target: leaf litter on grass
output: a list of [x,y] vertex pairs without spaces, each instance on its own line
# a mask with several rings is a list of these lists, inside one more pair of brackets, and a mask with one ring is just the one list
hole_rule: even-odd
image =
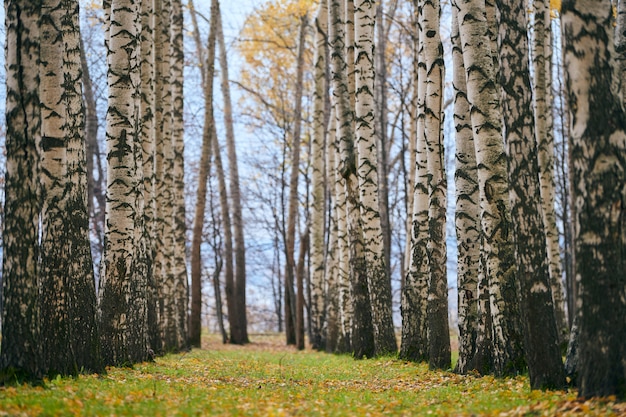
[[0,387],[0,416],[78,415],[155,416],[365,416],[510,416],[626,416],[626,406],[611,398],[582,401],[577,399],[575,391],[531,391],[526,376],[502,379],[473,375],[463,376],[444,371],[430,372],[426,364],[416,364],[389,357],[372,360],[356,361],[345,355],[334,355],[307,350],[299,351],[284,345],[282,335],[252,335],[253,343],[245,346],[223,345],[218,338],[211,336],[205,338],[202,350],[157,358],[155,362],[136,365],[133,369],[109,368],[106,375],[82,375],[77,378],[60,378],[45,382],[45,387],[19,386]]

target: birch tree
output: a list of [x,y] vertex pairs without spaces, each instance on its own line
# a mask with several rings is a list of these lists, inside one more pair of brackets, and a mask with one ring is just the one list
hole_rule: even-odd
[[[428,340],[428,313],[427,309],[429,268],[428,263],[429,220],[428,158],[425,137],[425,102],[427,90],[426,81],[427,74],[425,65],[422,64],[424,60],[424,40],[418,23],[416,28],[417,40],[416,81],[416,99],[415,116],[416,120],[415,149],[415,167],[411,169],[415,175],[413,183],[412,196],[410,240],[409,251],[409,262],[402,289],[401,305],[402,309],[402,333],[400,357],[415,361],[427,361],[429,349]],[[416,14],[419,21],[419,7],[417,3]]]
[[142,190],[143,183],[139,181],[137,161],[139,123],[138,118],[138,106],[140,68],[138,43],[140,22],[139,5],[136,1],[115,0],[110,3],[108,41],[108,77],[109,95],[106,138],[107,144],[107,195],[105,245],[100,291],[100,323],[103,358],[106,364],[120,365],[138,362],[146,359],[148,353],[146,327],[147,319],[142,312],[145,308],[145,278],[140,275],[142,256],[138,251],[136,221],[144,215],[138,210],[137,197]]
[[531,385],[534,389],[564,387],[565,380],[551,290],[546,241],[543,223],[539,177],[539,166],[535,136],[535,120],[532,108],[532,98],[528,57],[528,41],[525,3],[521,1],[505,3],[497,0],[499,29],[498,40],[500,63],[499,79],[502,93],[502,109],[505,124],[504,133],[509,160],[508,164],[510,188],[509,193],[511,207],[521,304],[523,315],[524,344]]
[[452,7],[452,32],[451,30],[454,98],[454,115],[456,152],[455,156],[456,170],[455,175],[456,197],[455,225],[458,244],[458,274],[457,279],[458,291],[459,351],[455,372],[462,374],[466,373],[477,351],[478,327],[478,288],[481,236],[479,196],[476,159],[467,92],[464,66],[457,19],[458,8]]
[[99,372],[103,369],[100,359],[100,348],[96,323],[96,297],[89,234],[89,217],[87,209],[87,180],[85,168],[85,133],[81,78],[80,39],[77,2],[44,1],[42,9],[47,18],[41,20],[41,74],[40,85],[42,110],[41,129],[42,141],[41,145],[42,231],[40,276],[41,288],[41,340],[47,374],[75,375],[82,370]]
[[443,88],[444,76],[443,47],[439,33],[440,23],[439,19],[440,9],[439,1],[423,2],[420,12],[420,39],[423,39],[423,49],[424,64],[427,75],[424,108],[425,115],[424,130],[427,158],[428,182],[428,199],[429,237],[427,245],[429,270],[428,283],[428,300],[427,309],[428,323],[429,367],[433,369],[447,369],[451,366],[450,335],[448,321],[448,309],[446,237],[447,181],[445,170],[445,163],[443,139]]
[[178,349],[186,349],[188,344],[188,317],[189,297],[186,250],[186,222],[184,168],[183,77],[184,56],[183,33],[183,8],[181,0],[172,0],[172,4],[170,56],[172,100],[172,132],[173,166],[172,192],[173,200],[173,224],[174,246],[173,262],[174,286],[174,300],[176,304],[177,336]]
[[624,249],[626,241],[626,223],[624,205],[626,193],[626,120],[618,87],[620,74],[616,71],[613,38],[613,23],[611,3],[607,1],[568,0],[562,4],[562,28],[564,39],[564,57],[566,92],[571,116],[570,148],[572,157],[572,186],[576,215],[575,252],[576,274],[579,281],[579,316],[580,322],[578,378],[579,397],[615,395],[622,399],[626,398],[626,350],[623,342],[626,332],[625,316],[626,278]]
[[560,250],[555,208],[554,146],[552,109],[550,97],[552,93],[552,39],[550,9],[550,2],[546,0],[533,1],[534,12],[532,53],[534,76],[533,90],[535,127],[535,132],[538,150],[539,176],[542,207],[542,215],[547,245],[547,252],[550,276],[550,283],[559,338],[561,343],[567,340],[568,324],[565,314]]
[[490,45],[489,29],[485,15],[485,5],[479,0],[458,0],[455,6],[459,8],[458,18],[460,38],[463,46],[463,58],[466,71],[467,89],[477,162],[481,213],[481,221],[484,239],[485,273],[488,281],[494,353],[494,371],[498,375],[518,374],[524,367],[524,358],[516,284],[513,236],[510,230],[511,223],[507,176],[506,158],[501,130],[501,116],[496,88],[492,48],[488,49],[489,53],[485,53],[485,45]]
[[355,76],[356,80],[355,99],[355,131],[357,150],[357,172],[360,203],[360,211],[362,224],[367,275],[371,304],[375,346],[377,355],[395,353],[397,349],[392,317],[391,282],[387,272],[383,234],[380,217],[378,194],[377,152],[375,127],[374,84],[374,31],[376,6],[372,0],[356,1],[354,18],[355,36]]
[[43,371],[39,338],[40,311],[38,301],[38,277],[40,192],[39,187],[39,148],[41,139],[40,122],[39,75],[38,67],[39,57],[39,22],[41,10],[41,1],[6,0],[5,4],[6,24],[6,147],[5,200],[4,200],[2,285],[3,295],[2,326],[2,340],[12,342],[0,344],[0,368],[4,377],[23,376],[29,378],[39,378]]
[[326,208],[326,189],[325,160],[326,126],[327,76],[327,66],[326,57],[328,49],[327,44],[328,9],[327,0],[321,0],[315,20],[315,41],[314,74],[315,80],[313,120],[313,135],[311,141],[311,187],[312,191],[311,202],[311,319],[312,348],[319,350],[325,348],[326,338],[323,331],[325,324],[325,270],[324,248]]
[[354,144],[354,113],[352,109],[350,90],[347,73],[346,48],[347,41],[345,25],[351,18],[346,16],[348,12],[342,14],[341,1],[331,0],[329,4],[329,36],[331,64],[331,75],[336,121],[336,135],[335,144],[337,150],[335,164],[338,173],[345,182],[346,210],[350,287],[353,310],[351,330],[351,347],[356,358],[371,357],[375,352],[367,274],[364,255],[362,226],[360,221],[358,187],[356,175],[356,158]]

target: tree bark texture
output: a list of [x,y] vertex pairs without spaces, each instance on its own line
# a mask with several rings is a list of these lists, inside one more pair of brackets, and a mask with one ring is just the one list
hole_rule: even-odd
[[532,108],[532,95],[528,57],[529,53],[525,3],[520,1],[506,3],[497,0],[499,31],[498,41],[500,62],[499,82],[501,89],[505,140],[508,152],[509,192],[519,282],[526,362],[529,370],[530,384],[533,389],[562,388],[565,384],[565,378],[559,345],[559,335],[557,329],[551,290],[546,237],[543,224],[539,175],[538,149],[535,140],[535,119]]
[[[96,300],[89,234],[89,220],[87,208],[87,189],[84,118],[81,86],[80,37],[78,21],[78,3],[45,1],[42,10],[49,17],[41,22],[41,67],[40,93],[42,108],[41,132],[42,138],[41,158],[42,212],[42,242],[40,267],[41,303],[41,335],[45,366],[48,374],[77,375],[81,370],[98,372],[103,369],[100,359],[100,347],[96,323]],[[71,84],[65,80],[75,80]]]
[[410,260],[402,288],[401,308],[402,314],[402,332],[400,357],[411,361],[428,361],[429,346],[428,341],[428,314],[427,310],[428,296],[428,277],[429,273],[428,256],[429,225],[428,158],[425,137],[425,122],[426,112],[424,111],[427,88],[426,81],[427,77],[426,66],[419,63],[424,61],[423,39],[419,38],[422,32],[418,28],[417,33],[418,41],[417,52],[417,88],[416,109],[415,162],[413,187],[412,191],[411,223]]
[[485,17],[485,4],[478,0],[458,0],[455,6],[459,8],[458,19],[460,36],[463,47],[463,58],[466,71],[467,88],[476,154],[480,195],[481,221],[484,238],[483,247],[485,259],[485,273],[488,280],[491,317],[493,328],[494,366],[496,375],[516,375],[525,368],[515,269],[514,249],[508,189],[506,158],[501,130],[501,116],[498,97],[496,89],[493,55],[495,49],[489,47],[489,53],[485,53],[485,46],[491,43],[488,22]]
[[40,211],[39,176],[40,117],[39,78],[38,66],[39,58],[39,25],[41,1],[5,0],[6,24],[6,81],[7,85],[6,104],[6,161],[3,236],[3,266],[2,281],[3,299],[2,322],[2,339],[11,342],[0,345],[0,368],[3,374],[1,379],[17,377],[38,378],[42,372],[41,353],[39,339],[39,325],[40,313],[38,299],[39,215]]
[[313,131],[311,142],[312,165],[311,170],[311,251],[310,255],[311,261],[311,344],[313,349],[320,350],[325,348],[326,340],[323,330],[326,325],[325,306],[325,271],[327,263],[324,254],[324,248],[326,209],[326,166],[325,161],[326,125],[327,77],[327,64],[326,57],[328,49],[327,43],[328,9],[327,0],[321,0],[315,21],[315,37],[314,76],[315,88],[314,92]]
[[546,0],[533,1],[534,13],[532,58],[534,73],[534,87],[533,92],[534,104],[535,130],[538,153],[540,189],[542,206],[542,216],[546,237],[551,289],[557,328],[561,345],[568,340],[568,324],[565,312],[559,237],[555,207],[554,150],[554,143],[552,109],[550,97],[552,93],[552,45],[550,9],[550,2]]
[[175,283],[174,288],[174,296],[176,305],[177,335],[178,348],[184,350],[188,348],[189,330],[189,296],[186,249],[186,213],[185,202],[184,163],[183,76],[184,57],[183,36],[183,8],[181,0],[172,0],[170,59],[172,99],[172,136],[173,158],[173,181],[172,185],[173,205],[173,232],[174,238],[173,271]]
[[139,40],[139,3],[124,0],[111,2],[108,44],[108,75],[109,95],[106,138],[107,144],[107,195],[105,241],[105,251],[103,257],[103,271],[100,288],[100,325],[103,357],[105,364],[112,365],[132,364],[146,359],[148,351],[145,287],[145,277],[141,277],[142,267],[142,256],[137,239],[136,220],[144,216],[138,210],[137,197],[143,186],[137,171],[137,160],[139,124],[138,103],[140,79]]
[[626,400],[626,348],[623,342],[626,335],[626,303],[626,211],[624,207],[626,197],[626,119],[617,88],[619,76],[616,65],[613,43],[613,23],[611,3],[607,1],[570,0],[562,4],[562,29],[565,40],[564,51],[565,78],[568,103],[571,114],[572,187],[577,217],[575,240],[575,267],[579,285],[580,326],[578,375],[579,397],[615,395]]
[[384,238],[379,207],[377,140],[375,129],[375,116],[374,49],[375,3],[370,0],[357,0],[354,13],[355,29],[355,134],[357,149],[357,174],[360,202],[359,206],[363,231],[363,240],[373,324],[375,346],[377,355],[394,354],[397,348],[392,316],[391,280],[387,273]]
[[458,8],[452,7],[452,29],[451,33],[452,49],[454,101],[454,120],[456,135],[456,152],[455,156],[456,168],[455,177],[456,199],[455,224],[458,246],[457,284],[458,288],[459,351],[455,372],[462,374],[468,373],[468,365],[476,353],[478,332],[478,282],[481,238],[480,211],[476,158],[470,114],[462,52],[459,36],[457,16]]

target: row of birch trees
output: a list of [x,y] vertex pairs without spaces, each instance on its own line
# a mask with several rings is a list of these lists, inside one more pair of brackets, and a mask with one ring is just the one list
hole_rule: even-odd
[[106,365],[127,365],[151,359],[154,355],[188,348],[188,298],[185,241],[183,133],[183,13],[181,1],[153,1],[114,0],[103,3],[107,70],[108,102],[106,117],[106,194],[103,253],[99,284],[96,290],[89,234],[88,175],[84,98],[92,95],[86,74],[80,34],[78,1],[40,0],[36,1],[6,0],[7,153],[3,242],[3,300],[0,362],[3,378],[38,378],[47,374],[76,374],[83,371],[101,372]]
[[[454,371],[506,376],[528,371],[533,388],[560,388],[567,383],[561,348],[568,344],[568,375],[576,381],[581,396],[623,394],[626,377],[625,350],[616,340],[624,334],[624,260],[625,130],[622,95],[623,31],[615,30],[611,2],[564,1],[560,13],[543,0],[533,1],[531,26],[526,3],[472,0],[452,1],[451,33],[455,140],[456,237],[458,244],[458,278],[459,358]],[[391,313],[391,289],[384,229],[383,176],[379,175],[381,125],[377,122],[384,104],[376,89],[375,27],[377,8],[384,7],[368,0],[321,0],[315,20],[314,95],[311,145],[311,209],[310,334],[313,348],[352,353],[357,358],[397,352]],[[411,188],[406,266],[401,289],[402,328],[399,355],[405,359],[428,362],[431,368],[448,369],[451,365],[446,258],[446,232],[447,182],[443,140],[444,64],[439,1],[414,1],[414,67],[411,74],[415,87],[409,150]],[[555,206],[554,163],[554,124],[552,116],[553,37],[563,40],[564,101],[569,111],[569,126],[563,126],[568,138],[575,268],[578,290],[574,323],[568,323],[565,310]],[[562,34],[552,33],[551,14],[560,14]],[[622,2],[618,2],[618,28],[623,17]]]

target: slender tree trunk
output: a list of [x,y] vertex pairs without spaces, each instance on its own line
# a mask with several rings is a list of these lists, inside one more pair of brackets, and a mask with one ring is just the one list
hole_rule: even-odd
[[[411,221],[410,260],[402,288],[402,334],[400,358],[416,361],[428,361],[428,345],[427,312],[428,286],[428,253],[427,246],[429,238],[428,225],[428,193],[427,152],[425,138],[425,115],[426,79],[427,75],[424,65],[419,64],[423,61],[424,47],[424,41],[421,37],[421,31],[417,30],[417,57],[415,70],[417,74],[415,120],[416,118],[415,151],[415,164],[412,194]],[[416,2],[416,16],[418,7]]]
[[454,120],[456,135],[456,153],[455,157],[456,167],[455,177],[456,201],[455,223],[458,246],[458,262],[457,271],[458,299],[459,351],[455,372],[462,374],[468,373],[468,364],[476,353],[478,309],[478,267],[480,260],[480,217],[479,194],[476,160],[472,128],[470,118],[470,109],[468,101],[464,67],[457,20],[458,8],[452,7],[452,29],[451,33],[453,69],[453,87],[455,92],[454,105]]
[[43,371],[39,330],[40,320],[38,276],[39,238],[40,194],[39,185],[39,152],[41,137],[41,111],[39,95],[39,24],[41,9],[41,1],[6,0],[5,4],[6,24],[6,81],[7,85],[6,104],[6,150],[5,197],[4,201],[2,285],[3,295],[2,324],[2,340],[12,342],[0,344],[0,380],[14,380],[18,378],[40,378]]
[[311,332],[311,344],[313,349],[322,350],[325,346],[326,340],[322,330],[325,326],[324,305],[326,301],[324,293],[324,279],[326,263],[324,253],[325,219],[326,208],[325,153],[326,129],[326,100],[328,88],[327,81],[327,66],[326,57],[328,48],[327,43],[328,10],[327,0],[321,0],[315,21],[316,34],[315,41],[315,80],[313,120],[313,134],[311,142],[311,156],[312,160],[311,177],[312,184],[311,225]]
[[440,10],[439,1],[423,2],[420,9],[420,39],[424,40],[423,62],[427,72],[425,101],[424,105],[425,121],[424,139],[426,143],[429,199],[428,206],[428,223],[429,237],[427,247],[429,260],[428,295],[427,315],[428,321],[429,367],[433,369],[448,369],[451,365],[450,332],[448,322],[447,259],[446,242],[447,177],[445,171],[445,162],[443,138],[443,86],[444,78],[443,47],[439,33],[439,20]]
[[174,238],[174,256],[173,260],[174,268],[176,313],[177,321],[177,334],[179,349],[189,349],[189,296],[186,249],[186,216],[185,197],[184,164],[183,79],[184,54],[183,39],[183,8],[181,0],[172,0],[171,62],[172,90],[172,130],[173,164],[173,185],[172,192],[173,196]]
[[387,66],[386,62],[387,44],[387,34],[384,16],[384,4],[382,0],[376,7],[376,24],[378,28],[376,32],[375,63],[375,126],[377,141],[377,166],[380,222],[383,233],[384,253],[386,262],[385,266],[387,276],[391,277],[391,225],[389,211],[389,197],[388,176],[389,172],[387,126],[388,107],[387,102]]
[[235,327],[231,326],[231,343],[244,344],[249,342],[247,327],[246,296],[246,251],[244,233],[244,224],[242,211],[240,186],[233,120],[227,57],[222,25],[221,13],[219,13],[217,23],[217,39],[220,49],[221,87],[224,97],[224,112],[226,135],[226,141],[230,179],[230,190],[232,206],[232,223],[234,235],[235,265],[234,296],[235,306],[237,310]]
[[376,355],[395,353],[397,348],[392,316],[391,284],[386,265],[384,237],[379,208],[377,157],[377,137],[374,129],[376,113],[374,103],[375,86],[374,79],[374,32],[376,7],[372,0],[358,0],[355,6],[355,64],[356,92],[355,119],[356,127],[355,134],[358,151],[357,172],[359,188],[361,218],[363,230],[364,247],[367,266],[369,291],[372,313]]
[[295,99],[295,106],[293,116],[293,120],[294,128],[292,142],[291,170],[290,174],[288,212],[285,248],[286,263],[285,264],[285,278],[286,290],[285,297],[289,302],[289,310],[292,314],[291,318],[294,322],[294,335],[287,334],[287,344],[297,344],[297,307],[296,309],[297,299],[291,299],[292,291],[295,279],[295,237],[296,225],[298,217],[298,176],[299,178],[302,107],[304,64],[305,38],[306,32],[308,25],[308,16],[305,15],[300,18],[296,72]]
[[[195,212],[191,248],[191,306],[190,329],[190,345],[196,347],[201,347],[202,285],[202,263],[201,248],[202,244],[205,212],[207,200],[207,186],[210,169],[211,154],[213,143],[216,139],[212,136],[214,120],[213,109],[213,86],[215,55],[216,35],[217,1],[213,0],[211,8],[211,20],[207,46],[208,50],[205,70],[203,77],[203,86],[205,106],[202,149],[199,170]],[[202,50],[201,45],[196,45],[198,51]],[[198,31],[197,25],[193,30]],[[195,38],[197,43],[199,38]]]
[[350,300],[350,289],[346,270],[347,262],[347,248],[345,190],[341,176],[337,173],[335,140],[337,122],[335,116],[335,110],[331,108],[331,116],[328,126],[328,133],[326,143],[326,168],[329,184],[329,193],[331,197],[329,216],[331,218],[328,254],[329,260],[326,271],[327,281],[327,307],[328,323],[326,329],[327,340],[326,352],[340,352],[344,353],[350,351],[350,338],[352,326],[352,312]]
[[144,233],[142,238],[145,242],[146,252],[146,283],[148,343],[151,349],[155,349],[160,338],[157,313],[157,291],[155,279],[154,259],[157,250],[154,239],[156,227],[155,174],[155,135],[156,131],[155,118],[155,50],[154,6],[152,2],[143,0],[141,4],[141,19],[142,23],[141,42],[141,99],[140,103],[142,162],[142,179],[144,191],[143,197],[144,203]]
[[626,348],[623,341],[626,336],[626,308],[624,302],[626,298],[626,211],[624,207],[626,192],[626,120],[618,87],[620,74],[617,70],[613,42],[613,21],[611,3],[607,1],[570,0],[562,4],[562,29],[565,40],[564,60],[568,102],[571,113],[571,145],[573,178],[572,187],[577,215],[575,243],[576,274],[580,281],[580,309],[578,383],[580,397],[617,395],[621,400],[626,399]]
[[296,270],[296,285],[297,289],[296,306],[296,346],[298,350],[304,350],[305,346],[305,336],[304,313],[304,281],[306,257],[308,251],[309,241],[309,231],[305,229],[305,232],[301,234],[298,260]]
[[553,123],[551,103],[548,99],[552,89],[552,71],[551,58],[552,54],[550,16],[550,6],[548,0],[538,0],[533,2],[534,10],[534,20],[533,31],[534,41],[533,50],[534,88],[533,93],[534,103],[535,131],[537,139],[542,216],[546,237],[551,289],[557,328],[561,345],[568,340],[568,325],[564,307],[561,261],[555,206],[554,159],[554,150]]

